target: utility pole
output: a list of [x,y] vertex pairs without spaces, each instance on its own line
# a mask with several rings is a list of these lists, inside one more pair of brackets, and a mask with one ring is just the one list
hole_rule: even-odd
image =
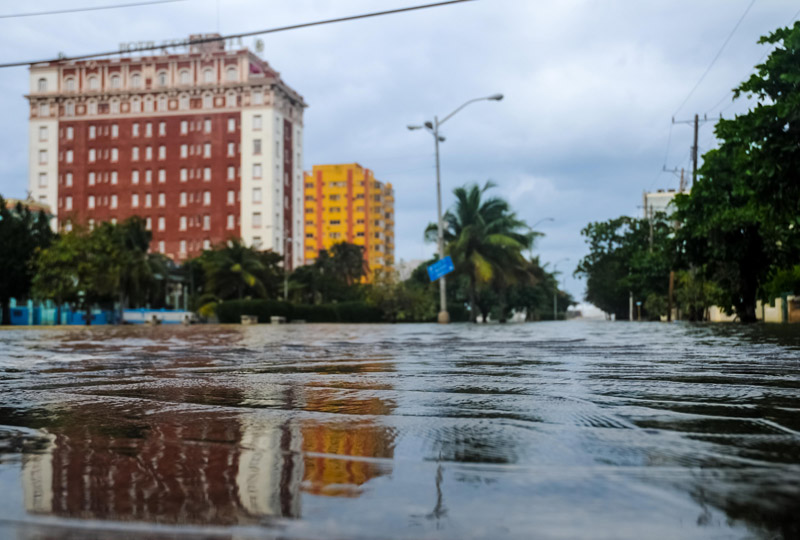
[[654,212],[653,207],[651,204],[646,210],[648,216],[649,228],[649,250],[652,255],[653,252],[654,232],[654,228],[653,224]]
[[696,182],[697,178],[698,160],[699,148],[698,143],[699,127],[701,123],[705,123],[711,121],[716,121],[721,119],[721,117],[713,118],[708,118],[705,114],[702,120],[700,119],[698,114],[695,114],[693,120],[676,121],[673,117],[672,122],[674,124],[689,124],[693,125],[694,132],[693,145],[691,148],[691,152],[693,165],[692,174],[692,185]]
[[692,178],[692,185],[696,184],[697,177],[698,155],[698,141],[699,119],[699,115],[695,113],[694,122],[694,144],[692,148],[693,171]]
[[668,304],[668,308],[667,321],[672,323],[673,296],[674,292],[674,280],[675,274],[674,270],[671,270],[669,276],[669,281]]

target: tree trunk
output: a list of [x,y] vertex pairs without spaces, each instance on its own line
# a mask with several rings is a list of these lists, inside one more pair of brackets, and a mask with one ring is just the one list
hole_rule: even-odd
[[478,311],[476,301],[476,295],[475,290],[474,279],[470,278],[469,296],[470,312],[470,318],[472,323],[477,323]]

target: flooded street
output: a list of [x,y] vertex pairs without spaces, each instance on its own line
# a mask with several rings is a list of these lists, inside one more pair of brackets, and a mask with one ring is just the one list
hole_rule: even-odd
[[0,330],[0,539],[10,539],[323,538],[800,538],[800,334],[795,327],[691,326],[687,324],[564,322],[498,326],[450,325],[333,325],[136,327]]

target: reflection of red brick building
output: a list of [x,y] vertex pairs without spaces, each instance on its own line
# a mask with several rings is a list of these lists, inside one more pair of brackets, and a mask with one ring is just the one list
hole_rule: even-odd
[[121,220],[133,215],[145,217],[153,233],[152,249],[180,259],[197,254],[202,249],[235,235],[250,245],[283,253],[286,246],[292,264],[302,264],[303,203],[302,138],[304,101],[269,65],[247,49],[225,51],[222,42],[191,44],[187,53],[98,60],[44,63],[31,66],[29,188],[36,201],[50,205],[61,228],[70,229],[74,224]]

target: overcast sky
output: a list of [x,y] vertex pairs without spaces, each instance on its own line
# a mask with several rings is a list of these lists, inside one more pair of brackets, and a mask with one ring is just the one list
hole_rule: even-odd
[[[677,176],[659,172],[663,165],[689,168],[690,126],[671,126],[671,118],[688,119],[695,113],[728,116],[745,109],[747,102],[731,104],[730,89],[749,74],[767,49],[755,43],[760,35],[791,23],[800,8],[796,0],[757,0],[708,74],[682,108],[682,104],[710,64],[752,0],[561,0],[554,2],[527,0],[480,0],[452,6],[264,36],[264,58],[306,99],[304,167],[309,170],[313,164],[357,162],[374,170],[377,178],[395,185],[397,259],[428,259],[435,247],[423,241],[423,227],[435,218],[435,174],[432,136],[420,131],[410,132],[404,126],[447,114],[466,100],[499,92],[506,96],[502,102],[478,102],[461,111],[441,128],[447,139],[441,149],[444,205],[452,203],[451,189],[462,184],[492,180],[500,186],[494,192],[509,199],[516,211],[531,225],[550,217],[536,228],[547,235],[535,247],[544,262],[560,261],[569,292],[582,299],[585,286],[571,274],[586,250],[580,231],[588,222],[641,213],[642,190],[678,188]],[[425,0],[187,0],[177,3],[61,15],[0,19],[0,63],[116,49],[121,41],[177,39],[204,32],[234,33],[432,2]],[[0,195],[24,198],[27,187],[27,68],[0,69],[0,103],[4,125],[0,135]],[[0,2],[0,14],[126,3],[122,0]],[[700,129],[700,152],[715,145],[711,122]],[[255,37],[244,41],[253,49]]]

